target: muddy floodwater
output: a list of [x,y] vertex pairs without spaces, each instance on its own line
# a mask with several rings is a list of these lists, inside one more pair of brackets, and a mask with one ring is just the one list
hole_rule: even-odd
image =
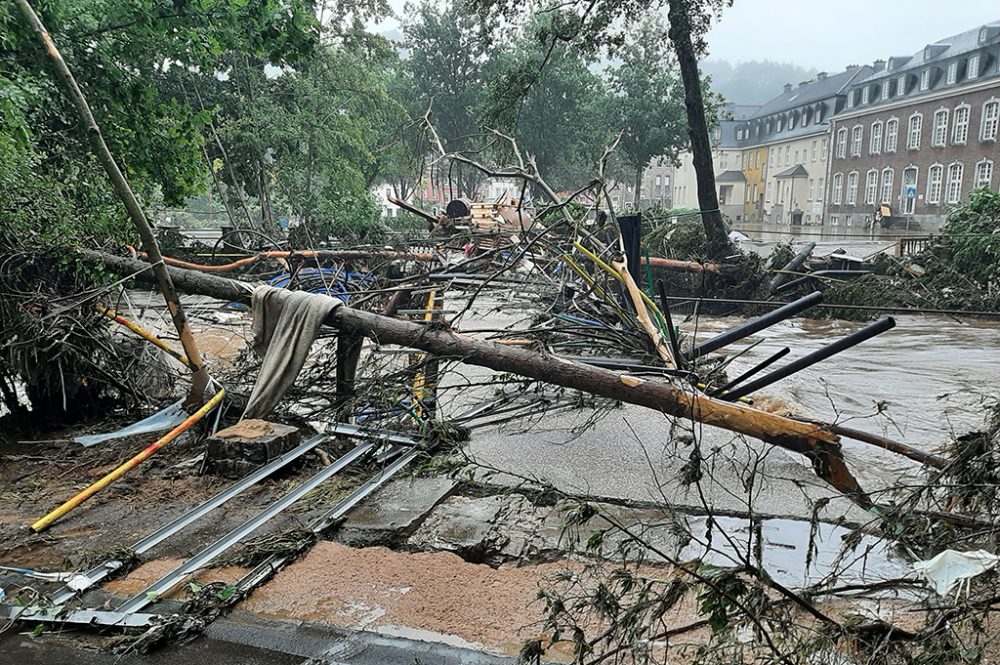
[[[934,450],[955,433],[960,434],[979,427],[983,423],[984,401],[1000,393],[1000,321],[929,316],[896,316],[896,328],[770,386],[756,395],[774,398],[796,412],[843,423],[903,441],[926,450]],[[734,377],[786,346],[792,351],[779,365],[829,344],[868,323],[827,320],[796,319],[778,324],[732,348],[745,348],[759,340],[764,340],[730,365],[729,375]],[[872,460],[874,465],[855,465],[869,473],[896,475],[906,470],[911,462],[871,446],[845,440],[849,455],[859,461]],[[740,323],[743,319],[701,317],[696,325],[692,320],[681,325],[688,333],[696,333],[699,340]]]

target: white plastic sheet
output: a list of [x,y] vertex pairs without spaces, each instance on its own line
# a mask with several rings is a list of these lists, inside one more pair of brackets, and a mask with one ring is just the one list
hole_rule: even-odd
[[930,582],[938,594],[943,596],[948,594],[957,586],[960,593],[962,582],[967,583],[973,578],[995,567],[1000,560],[998,556],[983,550],[968,552],[961,552],[953,550],[945,550],[929,560],[919,561],[913,564],[916,572]]
[[101,434],[78,436],[74,441],[88,447],[110,440],[143,434],[171,429],[185,420],[188,415],[182,407],[183,399],[144,419],[115,432]]

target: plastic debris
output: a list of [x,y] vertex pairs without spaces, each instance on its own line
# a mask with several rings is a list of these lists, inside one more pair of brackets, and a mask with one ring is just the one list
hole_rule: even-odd
[[930,582],[938,594],[943,596],[949,594],[953,588],[958,587],[957,593],[961,592],[962,583],[965,582],[967,587],[972,578],[992,569],[1000,562],[1000,557],[983,550],[968,552],[961,552],[953,550],[945,550],[929,560],[919,561],[913,564],[916,572]]
[[184,400],[180,400],[160,411],[142,420],[117,431],[108,433],[81,436],[75,437],[74,441],[88,447],[110,440],[171,429],[185,420],[188,416],[182,406]]

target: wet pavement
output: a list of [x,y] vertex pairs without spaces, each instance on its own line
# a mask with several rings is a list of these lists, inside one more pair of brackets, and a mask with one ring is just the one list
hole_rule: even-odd
[[[518,475],[545,480],[566,491],[614,499],[663,503],[699,513],[708,509],[733,514],[759,513],[766,516],[810,519],[815,500],[832,498],[821,514],[824,519],[866,522],[871,517],[819,481],[803,457],[720,429],[694,424],[674,430],[670,419],[649,409],[627,405],[606,411],[591,428],[576,432],[589,414],[582,411],[546,415],[528,427],[521,423],[476,429],[468,449],[474,460],[505,473],[487,479],[498,484],[518,482]],[[983,400],[1000,392],[1000,327],[991,321],[902,315],[892,330],[760,391],[754,398],[781,411],[833,421],[896,439],[925,450],[936,450],[953,435],[983,426]],[[796,319],[779,324],[730,348],[732,354],[762,339],[759,345],[731,364],[729,374],[734,377],[786,345],[792,349],[791,360],[832,342],[867,324],[858,322]],[[882,449],[844,439],[847,462],[868,492],[890,487],[919,468],[914,462]],[[690,439],[700,440],[705,472],[701,492],[678,481],[693,448]],[[486,303],[462,323],[467,328],[500,328],[517,320],[517,314],[496,313]],[[740,323],[742,319],[704,317],[680,326],[700,340]],[[462,367],[466,380],[482,380],[489,371]],[[466,406],[478,393],[466,390],[456,408]],[[750,485],[748,466],[756,471],[755,482]]]
[[120,655],[80,647],[68,639],[53,639],[44,635],[36,638],[25,634],[0,634],[0,662],[21,665],[201,665],[208,662],[214,665],[300,665],[304,659],[300,656],[218,640],[203,638],[182,646],[171,645],[146,655]]

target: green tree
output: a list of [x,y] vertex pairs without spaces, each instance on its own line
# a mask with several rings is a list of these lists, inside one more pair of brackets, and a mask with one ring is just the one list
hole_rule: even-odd
[[[497,75],[491,82],[482,107],[480,122],[486,127],[500,130],[515,138],[521,151],[534,159],[539,173],[556,190],[575,189],[593,177],[595,164],[612,133],[602,117],[606,107],[607,89],[602,78],[593,71],[591,54],[564,41],[559,36],[564,28],[562,15],[554,13],[530,20],[523,37],[508,44],[497,60]],[[498,153],[497,160],[510,159],[510,154]]]
[[610,70],[609,125],[622,133],[619,148],[626,164],[635,174],[635,203],[638,208],[643,172],[653,157],[663,156],[675,161],[678,154],[687,144],[683,89],[675,74],[676,69],[665,36],[665,30],[661,20],[656,15],[645,21],[628,37],[621,62]]
[[[203,191],[208,175],[201,150],[208,115],[186,101],[177,85],[180,76],[196,72],[207,78],[224,69],[226,53],[247,52],[281,66],[299,61],[314,50],[319,35],[313,5],[305,0],[196,0],[184,3],[141,0],[50,0],[37,8],[88,99],[108,143],[137,194],[148,203],[161,199],[169,205],[179,205],[188,196]],[[40,53],[41,45],[12,2],[0,6],[0,71],[7,82],[4,103],[6,113],[24,120],[0,129],[4,141],[19,140],[19,150],[31,154],[38,165],[25,187],[46,189],[76,212],[67,218],[49,219],[44,210],[52,201],[32,201],[40,214],[23,216],[24,222],[49,235],[60,232],[78,239],[92,234],[128,233],[103,172],[96,166],[69,101],[54,88],[46,59]],[[2,205],[0,213],[6,217],[14,206]]]
[[331,235],[363,236],[378,223],[378,209],[368,189],[379,178],[381,142],[406,118],[403,108],[388,96],[388,72],[396,56],[383,39],[363,39],[322,47],[304,67],[282,72],[245,60],[232,67],[228,80],[214,84],[202,100],[206,102],[214,96],[218,141],[208,147],[211,160],[223,164],[226,179],[235,186],[229,197],[234,207],[242,202],[241,192],[247,192],[259,209],[259,220],[266,232],[274,229],[280,217],[297,219],[316,241]]
[[[403,24],[404,44],[408,52],[405,69],[412,87],[412,99],[420,114],[431,108],[431,119],[447,152],[457,152],[475,148],[480,140],[479,110],[483,102],[485,90],[493,76],[495,52],[489,40],[483,38],[476,15],[460,0],[424,0],[418,5],[407,5],[406,14],[411,18]],[[484,175],[470,167],[455,164],[450,166],[446,176],[462,196],[475,197]]]
[[[704,37],[711,25],[711,18],[732,4],[732,0],[666,0],[669,24],[668,35],[680,72],[685,92],[684,96],[690,146],[698,182],[699,203],[707,237],[714,252],[724,252],[728,247],[724,222],[719,207],[712,163],[712,151],[697,59],[707,51]],[[560,41],[573,43],[579,48],[606,54],[617,54],[625,42],[625,36],[639,18],[662,8],[662,3],[652,0],[569,0],[559,4],[559,14],[569,17],[561,21],[564,27],[557,36]],[[507,26],[510,22],[534,11],[536,6],[510,0],[470,0],[478,10],[483,26]]]

